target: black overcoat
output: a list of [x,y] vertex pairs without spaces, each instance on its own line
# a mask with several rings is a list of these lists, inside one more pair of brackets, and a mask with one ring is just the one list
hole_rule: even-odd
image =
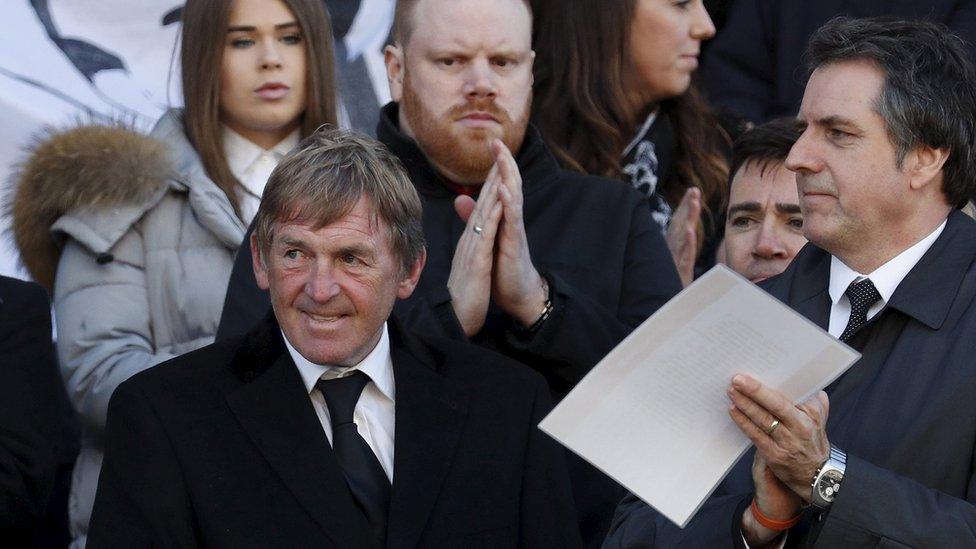
[[[134,376],[116,390],[109,407],[106,447],[88,538],[88,547],[322,547],[348,548],[373,547],[365,517],[355,505],[297,369],[285,347],[278,325],[271,317],[244,338],[234,338],[182,356]],[[395,386],[394,468],[386,547],[576,547],[579,542],[565,464],[557,445],[535,426],[551,407],[545,383],[536,373],[499,355],[465,344],[416,338],[391,321],[389,325]]]

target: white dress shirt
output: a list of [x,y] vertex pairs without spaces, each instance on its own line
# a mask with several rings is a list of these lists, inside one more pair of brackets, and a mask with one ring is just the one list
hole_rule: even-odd
[[232,174],[240,181],[243,187],[238,195],[243,222],[249,225],[256,214],[264,188],[271,173],[283,156],[292,150],[299,142],[299,129],[295,130],[271,149],[266,150],[243,137],[226,126],[222,126],[222,143],[225,156]]
[[391,483],[393,476],[395,409],[395,386],[387,327],[384,323],[380,340],[372,351],[358,364],[353,367],[344,369],[312,363],[299,353],[282,333],[288,351],[298,369],[327,439],[332,443],[332,430],[329,410],[322,394],[315,386],[320,379],[330,379],[347,376],[358,370],[369,376],[371,381],[367,383],[354,409],[353,420],[359,433],[373,451]]
[[898,286],[932,245],[945,228],[945,220],[938,228],[914,245],[899,254],[869,274],[858,273],[833,255],[831,259],[829,286],[829,294],[832,302],[830,312],[828,332],[832,335],[839,338],[850,320],[851,310],[850,300],[845,293],[851,283],[869,278],[882,298],[868,310],[867,318],[871,319],[886,305]]

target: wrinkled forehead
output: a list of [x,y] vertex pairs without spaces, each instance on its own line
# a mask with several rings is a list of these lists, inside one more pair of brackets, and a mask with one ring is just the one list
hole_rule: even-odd
[[308,201],[299,199],[287,205],[273,223],[277,228],[292,227],[296,230],[309,230],[314,232],[326,227],[354,228],[370,235],[386,226],[378,211],[372,198],[362,192],[357,195],[351,193],[344,196],[335,196],[335,200],[325,201]]
[[525,52],[531,49],[532,21],[530,11],[524,0],[418,0],[411,15],[412,31],[407,47],[408,51],[454,50],[469,51],[475,50]]

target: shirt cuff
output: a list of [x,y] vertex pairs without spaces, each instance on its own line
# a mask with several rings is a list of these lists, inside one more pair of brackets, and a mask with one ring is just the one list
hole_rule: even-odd
[[[775,549],[783,549],[785,545],[786,540],[788,536],[788,531],[783,533],[781,538],[779,542],[775,547]],[[752,549],[750,545],[746,541],[744,534],[739,534],[741,535],[743,544],[746,549]]]

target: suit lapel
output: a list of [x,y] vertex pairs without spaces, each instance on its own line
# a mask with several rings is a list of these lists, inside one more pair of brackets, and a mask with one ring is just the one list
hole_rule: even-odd
[[[272,344],[272,348],[252,349],[246,343],[235,359],[235,366],[246,383],[227,395],[228,405],[244,430],[299,502],[333,542],[340,547],[369,547],[376,544],[366,537],[369,530],[364,517],[355,505],[296,368],[282,345]],[[280,340],[280,334],[255,333],[249,341],[271,341]],[[279,346],[281,351],[276,358],[270,357]],[[258,363],[262,360],[273,361],[270,366]],[[270,327],[277,331],[277,325],[271,320]]]
[[831,303],[828,290],[829,278],[830,255],[812,244],[807,244],[798,254],[786,272],[772,281],[769,291],[799,313],[826,331],[828,328]]
[[388,528],[388,546],[414,547],[418,544],[450,466],[455,449],[466,419],[468,400],[464,390],[451,384],[449,379],[435,370],[437,362],[420,344],[409,337],[391,320],[390,325],[392,357],[396,389],[396,414],[394,472]]
[[824,330],[828,330],[829,326],[829,318],[831,302],[828,291],[825,288],[823,291],[798,302],[793,305],[794,310],[808,319]]

